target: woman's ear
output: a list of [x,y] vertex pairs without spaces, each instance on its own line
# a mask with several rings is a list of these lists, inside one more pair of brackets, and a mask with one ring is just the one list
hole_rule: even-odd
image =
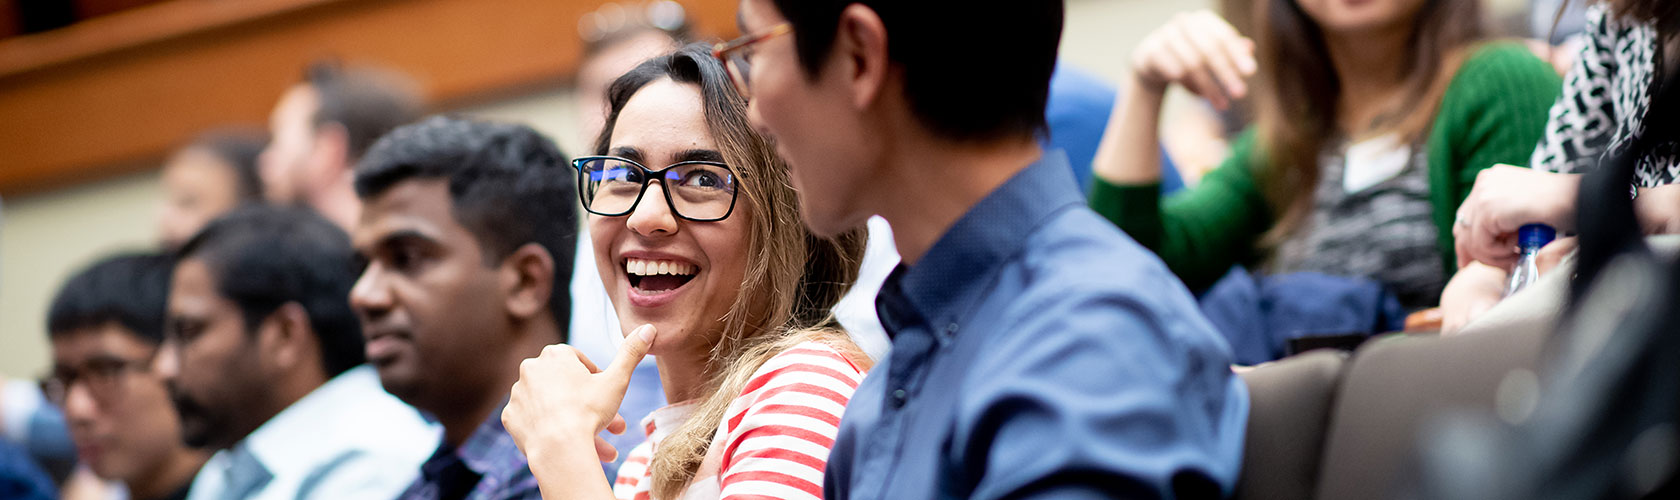
[[550,253],[542,246],[536,243],[526,243],[515,250],[502,261],[500,274],[505,298],[505,308],[509,315],[520,320],[527,320],[548,310],[553,291],[556,264]]

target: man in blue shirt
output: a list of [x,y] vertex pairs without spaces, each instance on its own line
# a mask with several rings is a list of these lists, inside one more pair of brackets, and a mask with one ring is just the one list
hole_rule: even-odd
[[1038,141],[1062,23],[1062,2],[1037,0],[742,0],[739,20],[744,37],[720,48],[756,126],[773,138],[789,162],[805,220],[819,234],[837,234],[879,213],[891,224],[903,263],[884,284],[876,305],[894,346],[852,397],[827,466],[824,496],[831,500],[965,498],[1201,498],[1229,494],[1237,477],[1248,406],[1246,389],[1230,371],[1228,348],[1200,314],[1191,296],[1160,261],[1085,207],[1062,152],[1041,150]]
[[562,154],[551,141],[525,126],[438,117],[397,128],[374,144],[355,169],[355,187],[364,207],[351,239],[367,265],[349,296],[368,340],[367,354],[386,390],[437,419],[444,428],[443,441],[422,468],[420,477],[400,498],[418,500],[468,499],[483,500],[541,498],[526,459],[502,425],[501,412],[525,358],[538,356],[545,345],[565,342],[564,327],[569,321],[569,286],[577,228],[576,195]]

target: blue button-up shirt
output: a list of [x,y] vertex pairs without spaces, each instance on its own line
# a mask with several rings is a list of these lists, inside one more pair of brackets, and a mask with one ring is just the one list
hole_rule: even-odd
[[1248,409],[1247,389],[1229,369],[1229,349],[1199,312],[1190,294],[1161,261],[1084,206],[1062,153],[1052,150],[971,208],[915,265],[896,269],[877,296],[877,310],[894,343],[887,359],[872,370],[851,399],[827,465],[824,494],[827,499],[1169,498],[1229,494],[1237,477]]
[[498,407],[458,448],[443,444],[421,467],[420,477],[398,498],[405,500],[449,500],[458,499],[481,500],[521,499],[541,499],[537,481],[529,469],[527,460],[502,424],[502,408]]

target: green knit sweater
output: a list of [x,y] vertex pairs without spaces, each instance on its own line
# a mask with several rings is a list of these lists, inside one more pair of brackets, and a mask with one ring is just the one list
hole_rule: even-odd
[[[1430,198],[1446,275],[1451,276],[1456,270],[1452,226],[1458,205],[1467,197],[1480,170],[1499,164],[1526,165],[1547,124],[1548,110],[1561,91],[1561,82],[1553,68],[1519,44],[1491,43],[1481,48],[1459,68],[1445,93],[1427,139]],[[1159,256],[1193,290],[1203,290],[1221,277],[1233,264],[1255,264],[1260,257],[1259,240],[1274,224],[1274,215],[1257,182],[1268,167],[1254,162],[1255,133],[1251,128],[1234,141],[1231,154],[1223,164],[1206,174],[1196,186],[1162,198],[1158,183],[1143,185],[1118,185],[1094,178],[1089,199],[1090,206]],[[1311,193],[1311,185],[1300,188]]]

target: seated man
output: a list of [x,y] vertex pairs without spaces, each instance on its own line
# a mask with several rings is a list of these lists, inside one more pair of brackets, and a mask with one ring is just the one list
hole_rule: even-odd
[[396,129],[373,146],[356,169],[355,187],[364,207],[353,238],[356,250],[368,264],[349,296],[367,337],[367,356],[388,392],[431,415],[444,427],[443,440],[402,498],[425,499],[541,498],[525,458],[502,425],[501,414],[523,359],[539,355],[545,345],[564,342],[570,310],[569,286],[577,228],[576,197],[563,156],[551,141],[527,127],[439,117]]
[[[804,221],[819,235],[840,234],[879,214],[891,224],[902,263],[885,281],[875,301],[893,348],[869,373],[848,404],[826,466],[823,496],[829,500],[863,499],[1142,498],[1208,498],[1230,493],[1237,477],[1248,409],[1247,388],[1229,371],[1230,350],[1200,314],[1192,297],[1160,260],[1084,206],[1065,154],[1038,145],[1063,19],[1062,1],[896,2],[884,0],[741,0],[738,20],[744,37],[719,50],[742,94],[750,96],[749,116],[786,157]],[[974,40],[1003,40],[977,47]]]
[[396,497],[412,480],[438,434],[414,410],[383,391],[372,367],[364,366],[363,337],[347,299],[355,278],[354,255],[346,234],[320,216],[306,209],[251,206],[222,216],[187,242],[177,254],[163,345],[153,365],[169,386],[181,419],[186,444],[218,450],[195,479],[190,499],[375,499]]
[[207,454],[182,444],[180,423],[163,382],[148,369],[162,339],[171,268],[170,257],[159,254],[129,254],[106,258],[67,280],[50,306],[47,325],[52,348],[53,372],[47,396],[64,411],[81,462],[102,479],[123,483],[133,500],[184,499]]

